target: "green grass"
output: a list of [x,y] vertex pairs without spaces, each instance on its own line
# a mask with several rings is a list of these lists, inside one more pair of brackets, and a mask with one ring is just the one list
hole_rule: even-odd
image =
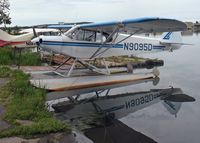
[[[10,78],[10,82],[0,90],[0,101],[5,105],[6,109],[3,119],[10,123],[13,127],[14,128],[7,129],[0,132],[0,137],[19,136],[17,135],[26,136],[33,136],[39,134],[44,134],[64,131],[69,132],[70,132],[70,130],[68,126],[64,123],[54,118],[52,114],[46,109],[45,104],[45,91],[42,89],[38,89],[30,85],[29,80],[29,75],[27,75],[20,71],[14,70],[14,71],[10,69],[7,67],[0,67],[0,77],[5,77]],[[26,120],[31,121],[31,125],[23,125],[19,124],[18,120]]]
[[0,64],[3,65],[11,65],[13,61],[14,57],[13,56],[12,49],[9,47],[2,47],[4,48],[0,48]]
[[23,50],[20,58],[19,53],[20,52],[16,52],[14,55],[14,49],[8,46],[6,47],[0,48],[0,65],[12,65],[20,63],[20,65],[24,66],[27,65],[32,66],[41,65],[41,61],[39,53],[33,53],[29,51],[24,51],[23,53]]
[[16,127],[5,130],[0,133],[0,138],[6,137],[17,136],[22,136],[30,138],[40,134],[54,133],[59,132],[64,132],[68,131],[69,132],[71,130],[68,130],[68,126],[59,121],[52,118],[44,118],[40,120],[39,121],[34,123],[30,125],[26,125],[16,126]]

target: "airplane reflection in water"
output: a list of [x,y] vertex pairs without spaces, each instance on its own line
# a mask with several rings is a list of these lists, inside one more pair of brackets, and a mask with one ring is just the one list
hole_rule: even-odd
[[89,117],[90,114],[95,113],[99,113],[105,115],[112,115],[113,118],[118,119],[123,117],[129,114],[137,111],[152,105],[161,101],[164,106],[169,112],[170,113],[176,116],[179,111],[181,107],[181,104],[185,102],[194,102],[195,100],[194,98],[187,95],[183,93],[183,92],[180,88],[176,88],[170,87],[172,88],[160,89],[152,89],[148,91],[144,91],[135,93],[130,93],[106,96],[100,96],[97,98],[86,98],[78,101],[74,103],[67,102],[58,104],[51,106],[58,112],[65,112],[63,113],[66,119],[70,119],[70,120],[83,117]]
[[[149,143],[155,143],[154,139],[152,139],[144,134],[134,130],[134,129],[129,127],[119,120],[117,120],[124,117],[129,114],[150,106],[157,103],[161,102],[164,106],[171,114],[176,116],[179,111],[183,102],[194,102],[195,99],[183,93],[183,91],[179,88],[172,88],[160,89],[153,89],[146,91],[113,95],[108,94],[101,96],[103,94],[98,94],[92,97],[85,96],[88,98],[74,100],[70,100],[56,104],[51,105],[55,110],[57,112],[56,117],[61,120],[68,122],[72,125],[75,130],[81,130],[84,134],[84,135],[95,143],[119,143],[123,142],[130,143],[134,142]],[[140,83],[145,83],[151,81],[155,86],[159,81],[158,77],[140,81]],[[78,91],[74,91],[75,95],[78,94]],[[84,91],[79,94],[86,93]],[[109,87],[108,91],[111,89]],[[125,85],[119,86],[121,87]],[[100,91],[96,91],[99,93]],[[70,92],[73,93],[73,91]]]

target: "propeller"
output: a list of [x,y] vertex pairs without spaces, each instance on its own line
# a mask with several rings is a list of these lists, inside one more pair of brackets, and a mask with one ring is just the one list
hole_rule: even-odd
[[37,32],[36,34],[35,26],[33,26],[33,30],[34,38],[38,37]]
[[[38,37],[37,33],[35,29],[35,26],[33,26],[33,33],[34,37],[32,38],[34,38]],[[40,44],[39,42],[36,42],[37,47],[37,51],[38,53],[40,46],[39,48]]]

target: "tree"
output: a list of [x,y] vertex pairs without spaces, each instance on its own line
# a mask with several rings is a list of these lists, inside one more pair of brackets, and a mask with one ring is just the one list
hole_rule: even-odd
[[10,9],[9,10],[10,4],[8,0],[0,0],[0,24],[4,24],[4,26],[7,24],[11,24],[11,20],[9,11]]

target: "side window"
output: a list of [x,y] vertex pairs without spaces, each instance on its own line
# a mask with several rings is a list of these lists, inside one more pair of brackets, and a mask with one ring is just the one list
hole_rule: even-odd
[[86,30],[82,30],[80,29],[75,31],[71,34],[70,38],[73,39],[81,41],[90,41],[95,42],[96,40],[96,32]]
[[83,40],[84,32],[83,30],[77,30],[76,34],[75,35],[75,39],[78,40],[82,41]]
[[80,40],[81,35],[80,37],[79,32],[81,30],[76,30],[70,34],[69,37],[70,38],[76,40]]
[[106,40],[106,36],[103,34],[98,32],[97,34],[96,32],[96,42],[101,43],[101,42],[105,42]]
[[[101,43],[101,42],[105,42],[107,37],[109,36],[105,33],[102,33],[94,31],[84,30],[80,29],[75,31],[69,36],[71,39],[72,39],[80,41],[87,41]],[[111,41],[112,41],[112,39],[108,40]]]
[[102,34],[98,32],[97,34],[96,32],[96,42],[101,43],[102,41]]
[[95,42],[96,40],[96,32],[90,31],[84,31],[84,40],[86,41],[90,41]]

